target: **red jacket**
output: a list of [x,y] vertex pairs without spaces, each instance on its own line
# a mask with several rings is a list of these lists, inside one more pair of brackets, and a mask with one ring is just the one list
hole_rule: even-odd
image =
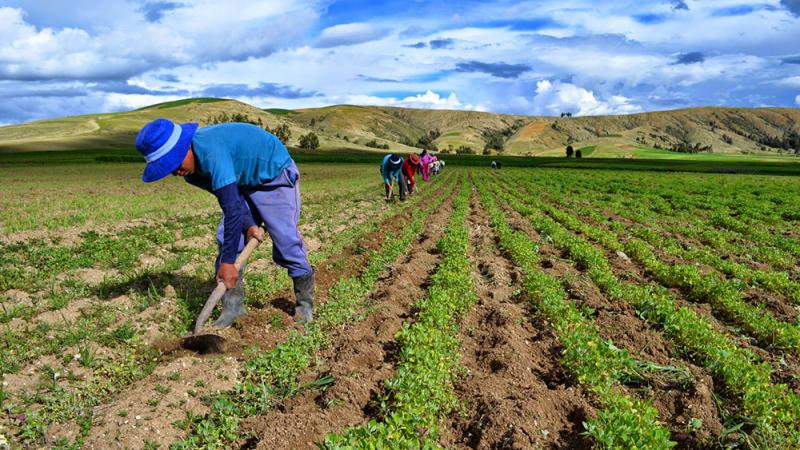
[[407,180],[412,184],[414,184],[414,175],[416,171],[418,165],[413,165],[410,161],[410,159],[405,159],[403,163],[402,170]]

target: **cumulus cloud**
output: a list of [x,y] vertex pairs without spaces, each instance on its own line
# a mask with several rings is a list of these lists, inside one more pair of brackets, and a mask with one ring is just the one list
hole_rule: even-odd
[[618,95],[612,95],[604,100],[598,99],[592,91],[573,84],[544,79],[537,82],[535,93],[531,106],[534,112],[555,115],[564,112],[571,112],[577,115],[598,115],[631,113],[641,111],[640,107],[631,103],[631,99]]
[[793,76],[791,77],[784,78],[782,79],[777,81],[776,84],[780,86],[795,87],[800,87],[800,76]]
[[402,98],[392,97],[382,97],[367,95],[352,95],[344,98],[344,103],[368,106],[390,106],[414,108],[434,109],[472,110],[481,111],[486,109],[481,105],[465,104],[458,97],[455,92],[451,92],[448,96],[443,96],[438,93],[429,90],[424,93],[420,93],[412,96],[407,96]]
[[456,71],[461,72],[477,72],[486,73],[499,78],[517,78],[526,72],[531,70],[530,66],[526,64],[509,64],[501,62],[497,63],[487,63],[476,61],[467,61],[469,62],[459,63],[456,66]]
[[[314,11],[297,4],[297,10],[285,10],[275,6],[247,6],[243,0],[234,0],[222,11],[219,5],[207,4],[209,0],[195,0],[201,4],[194,8],[173,8],[165,2],[144,4],[158,7],[149,14],[158,16],[159,23],[148,23],[144,18],[126,17],[127,21],[95,31],[71,27],[59,28],[41,27],[26,21],[24,12],[21,8],[0,7],[0,78],[15,80],[112,80],[125,80],[153,69],[191,64],[199,65],[223,61],[242,60],[255,56],[264,56],[302,36],[317,17]],[[231,15],[229,10],[236,10],[237,14]]]
[[351,23],[335,25],[324,29],[316,43],[316,47],[323,48],[327,48],[358,44],[375,40],[385,37],[389,30],[385,28],[366,23]]

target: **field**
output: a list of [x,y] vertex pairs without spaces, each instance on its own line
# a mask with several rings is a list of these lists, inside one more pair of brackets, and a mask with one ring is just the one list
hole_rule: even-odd
[[300,162],[303,209],[300,228],[317,271],[316,322],[306,327],[293,324],[291,281],[272,261],[268,242],[252,257],[246,278],[249,314],[226,334],[227,352],[200,356],[178,345],[213,287],[214,234],[220,215],[213,197],[174,178],[148,186],[138,181],[142,164],[85,161],[37,164],[20,160],[0,167],[0,379],[0,433],[16,448],[158,449],[229,448],[285,449],[406,448],[502,449],[800,448],[800,266],[800,179],[792,176],[529,167],[450,166],[405,202],[384,202],[376,165]]

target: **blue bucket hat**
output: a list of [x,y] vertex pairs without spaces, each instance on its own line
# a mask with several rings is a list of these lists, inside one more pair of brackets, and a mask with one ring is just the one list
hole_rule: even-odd
[[145,182],[152,182],[162,179],[174,171],[180,166],[188,151],[198,124],[190,123],[179,125],[166,119],[160,118],[150,122],[143,127],[136,138],[136,147],[145,159],[147,163],[141,179]]

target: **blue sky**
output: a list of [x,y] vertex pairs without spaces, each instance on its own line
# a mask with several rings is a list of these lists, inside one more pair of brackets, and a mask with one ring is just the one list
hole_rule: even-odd
[[799,107],[800,95],[800,0],[770,0],[758,2],[731,0],[597,1],[579,0],[538,1],[412,0],[369,1],[266,0],[104,0],[0,0],[0,124],[77,114],[126,110],[187,96],[225,96],[265,107],[312,107],[340,103],[476,110],[533,115],[556,115],[566,110],[576,115],[616,114],[706,105]]

